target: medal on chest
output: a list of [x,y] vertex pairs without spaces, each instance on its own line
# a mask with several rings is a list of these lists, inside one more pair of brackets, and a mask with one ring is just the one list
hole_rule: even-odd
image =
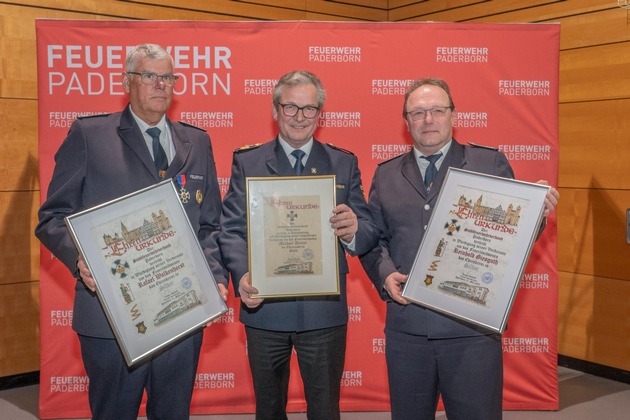
[[180,187],[179,197],[182,203],[186,204],[190,199],[190,194],[186,189],[186,176],[183,174],[181,174],[176,177],[178,183]]

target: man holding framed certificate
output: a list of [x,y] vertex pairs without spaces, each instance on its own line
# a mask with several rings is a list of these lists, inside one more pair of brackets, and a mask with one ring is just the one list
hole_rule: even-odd
[[[448,85],[443,80],[428,78],[415,81],[405,95],[403,117],[414,144],[412,151],[380,164],[374,175],[369,197],[369,206],[380,229],[380,245],[360,259],[371,280],[387,304],[386,327],[386,350],[392,419],[434,418],[441,393],[448,419],[500,419],[502,415],[503,368],[500,335],[410,302],[402,296],[402,288],[411,270],[449,167],[513,179],[514,173],[505,155],[493,148],[462,145],[452,138],[454,105]],[[545,196],[544,217],[553,211],[559,196],[553,187]]]
[[[308,418],[339,419],[340,384],[344,366],[347,323],[348,319],[345,276],[349,269],[344,254],[361,255],[376,245],[378,232],[364,198],[357,158],[351,153],[313,139],[325,97],[323,86],[315,75],[306,71],[293,71],[282,76],[274,89],[272,114],[280,133],[272,142],[238,149],[234,153],[230,186],[224,199],[219,240],[223,257],[232,279],[236,293],[242,300],[240,319],[246,328],[249,362],[253,378],[256,401],[256,419],[286,419],[290,362],[292,350],[296,350],[304,385]],[[325,236],[325,230],[332,230],[334,235],[335,271],[339,278],[339,291],[334,294],[306,294],[289,297],[255,297],[259,291],[255,286],[259,273],[250,271],[252,254],[266,255],[263,265],[270,266],[269,270],[261,270],[270,278],[283,277],[294,282],[311,281],[309,276],[320,269],[318,249],[326,247],[326,241],[317,239],[318,230]],[[262,178],[294,177],[287,181],[300,186],[301,191],[292,192],[287,183],[275,193],[269,183],[260,195],[247,189],[249,180]],[[335,184],[331,187],[337,205],[326,205],[327,193],[316,193],[326,188],[312,188],[299,180],[334,174]],[[249,236],[257,226],[248,226],[252,216],[260,207],[268,208],[270,215],[265,215],[262,223],[270,227],[261,230],[263,239]],[[278,260],[278,254],[286,252],[295,252],[295,258]],[[321,214],[328,215],[322,224],[317,213],[321,210]],[[281,218],[274,209],[284,211]],[[270,237],[282,239],[264,241]],[[254,242],[265,246],[251,246]]]
[[[130,101],[122,112],[80,118],[75,121],[55,156],[56,165],[47,193],[47,198],[40,208],[36,236],[70,271],[76,279],[73,319],[73,327],[79,337],[83,362],[89,381],[89,403],[93,418],[137,419],[145,388],[148,396],[146,407],[147,418],[189,419],[190,406],[203,335],[202,329],[194,331],[150,359],[130,368],[126,363],[96,292],[101,290],[85,260],[78,252],[65,221],[66,217],[154,185],[167,179],[176,178],[180,187],[178,195],[194,233],[223,298],[227,298],[227,274],[222,266],[217,241],[221,203],[213,152],[209,137],[205,131],[188,125],[170,121],[166,116],[178,77],[174,74],[173,59],[160,45],[142,43],[129,51],[122,76],[122,86]],[[170,224],[161,214],[153,216],[153,224],[144,219],[150,231]],[[134,229],[131,241],[151,236]],[[122,262],[112,266],[112,270],[124,274],[126,263]],[[106,238],[114,245],[120,244],[119,235],[111,232],[113,237]],[[145,333],[145,326],[138,324],[138,332]],[[180,264],[184,256],[170,258]],[[131,300],[129,289],[120,290]],[[128,226],[121,227],[126,240]],[[146,268],[156,264],[156,258]],[[158,259],[166,256],[156,253]]]

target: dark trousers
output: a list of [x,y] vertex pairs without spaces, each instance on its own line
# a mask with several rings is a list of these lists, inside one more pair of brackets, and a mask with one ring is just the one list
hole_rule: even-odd
[[157,420],[189,420],[190,406],[203,335],[201,330],[180,342],[171,348],[136,367],[128,367],[115,340],[90,337],[79,335],[84,366],[90,382],[88,396],[93,419],[104,420],[136,420],[145,388],[148,396],[146,408],[148,419]]
[[499,334],[447,339],[429,339],[425,336],[416,336],[386,329],[386,358],[388,370],[392,419],[399,420],[434,419],[440,393],[443,401],[446,415],[449,420],[497,420],[502,418],[503,365],[501,340]]
[[246,327],[248,356],[253,379],[256,402],[256,420],[278,420],[287,419],[286,410],[292,349],[296,350],[299,368],[303,380],[307,409],[307,419],[312,420],[334,420],[340,418],[339,400],[340,396],[340,384],[343,372],[345,357],[347,325],[304,332],[278,332]]

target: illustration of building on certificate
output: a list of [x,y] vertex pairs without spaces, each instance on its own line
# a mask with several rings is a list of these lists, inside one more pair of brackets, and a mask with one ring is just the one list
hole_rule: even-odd
[[490,308],[497,295],[503,275],[508,264],[511,250],[517,237],[519,221],[528,204],[527,200],[485,191],[480,191],[459,187],[454,195],[453,208],[444,220],[441,234],[430,248],[433,254],[424,281],[426,287],[443,294],[456,297],[475,305]]
[[155,205],[114,220],[93,229],[93,234],[104,244],[102,255],[109,267],[110,279],[119,291],[120,304],[126,308],[128,319],[139,334],[147,334],[151,330],[201,304],[204,298],[195,270],[170,221],[163,206]]

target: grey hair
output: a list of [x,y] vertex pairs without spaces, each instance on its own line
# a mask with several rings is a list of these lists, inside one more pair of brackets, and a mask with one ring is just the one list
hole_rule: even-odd
[[280,101],[283,87],[291,87],[299,85],[310,84],[314,85],[317,91],[318,103],[318,107],[321,108],[324,104],[326,97],[326,93],[322,83],[316,75],[310,72],[303,70],[299,70],[295,71],[292,71],[285,74],[279,79],[273,91],[272,97],[273,105],[277,107]]
[[173,66],[173,60],[170,54],[162,47],[156,44],[145,43],[136,46],[131,49],[127,55],[126,62],[126,71],[136,71],[136,65],[144,57],[157,60],[168,58]]

